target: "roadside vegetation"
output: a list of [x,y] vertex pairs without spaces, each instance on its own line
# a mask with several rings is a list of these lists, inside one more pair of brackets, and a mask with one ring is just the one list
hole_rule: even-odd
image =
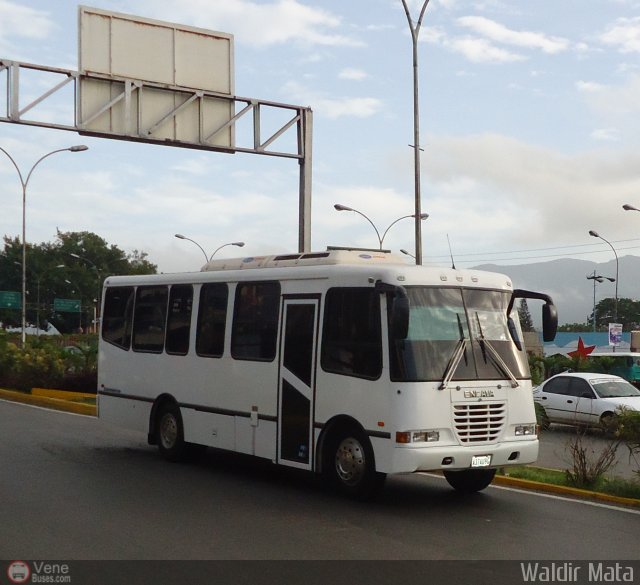
[[32,388],[56,389],[90,393],[95,393],[97,386],[97,336],[85,334],[81,335],[47,336],[27,336],[25,348],[21,349],[20,334],[10,334],[0,329],[0,388],[30,392]]

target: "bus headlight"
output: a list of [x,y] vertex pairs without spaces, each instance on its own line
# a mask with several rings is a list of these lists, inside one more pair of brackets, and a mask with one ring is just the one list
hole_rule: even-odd
[[435,430],[419,430],[417,431],[396,432],[396,443],[406,444],[424,442],[435,442],[439,441],[439,431]]
[[536,424],[529,424],[525,425],[516,425],[515,430],[515,436],[527,436],[536,435]]

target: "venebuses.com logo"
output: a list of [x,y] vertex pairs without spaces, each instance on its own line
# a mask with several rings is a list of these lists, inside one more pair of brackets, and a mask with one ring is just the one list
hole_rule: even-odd
[[44,561],[33,561],[27,562],[19,560],[14,560],[8,566],[6,572],[10,584],[14,584],[18,585],[30,583],[67,584],[71,583],[70,568],[68,563],[61,563],[57,562],[53,563]]

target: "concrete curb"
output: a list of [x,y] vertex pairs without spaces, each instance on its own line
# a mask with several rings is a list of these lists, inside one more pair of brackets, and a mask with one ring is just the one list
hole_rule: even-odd
[[[6,400],[50,408],[57,410],[92,416],[97,416],[97,409],[96,405],[73,401],[73,398],[85,399],[95,398],[95,394],[78,393],[65,391],[34,388],[31,394],[0,389],[0,397]],[[618,505],[640,508],[640,500],[609,495],[607,494],[563,486],[538,482],[506,476],[496,475],[493,484],[529,490],[600,501]]]
[[[14,391],[0,389],[0,398],[15,402],[43,407],[78,414],[93,416],[97,416],[97,409],[96,405],[73,401],[63,397],[56,397],[56,393],[69,394],[76,394],[71,392],[47,390],[46,395],[30,394]],[[79,394],[78,397],[87,399],[87,394]]]
[[493,484],[519,488],[533,491],[537,491],[567,496],[571,496],[582,499],[588,499],[600,501],[618,505],[628,506],[636,508],[640,508],[640,500],[636,499],[622,497],[570,487],[544,483],[528,480],[499,475],[496,475],[494,479]]

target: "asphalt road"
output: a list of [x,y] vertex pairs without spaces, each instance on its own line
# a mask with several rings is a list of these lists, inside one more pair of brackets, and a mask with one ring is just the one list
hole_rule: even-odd
[[155,449],[146,445],[145,437],[108,426],[96,419],[0,401],[0,559],[382,559],[480,559],[639,560],[640,511],[496,487],[466,498],[456,493],[441,478],[423,475],[391,477],[376,503],[356,503],[327,491],[308,475],[302,475],[248,458],[209,450],[199,460],[186,464],[171,464],[161,459]]

